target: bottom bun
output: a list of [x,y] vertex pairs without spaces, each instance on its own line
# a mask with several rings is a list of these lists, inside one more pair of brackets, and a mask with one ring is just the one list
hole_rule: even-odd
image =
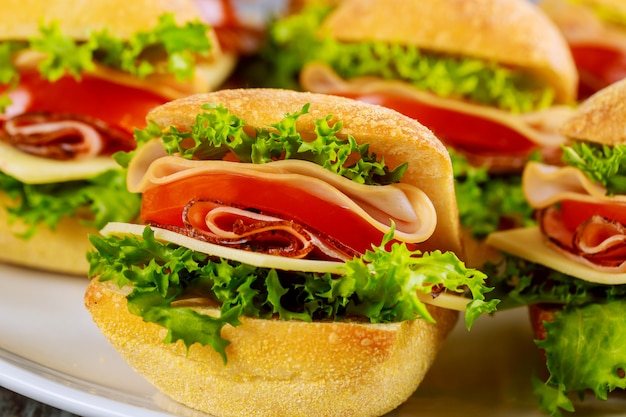
[[[402,404],[417,388],[433,362],[442,343],[456,322],[459,314],[455,311],[428,306],[437,323],[433,324],[421,319],[389,324],[370,324],[351,322],[336,322],[312,323],[267,319],[242,318],[240,327],[223,327],[222,336],[232,342],[226,349],[228,363],[224,364],[220,355],[211,348],[193,344],[188,352],[181,341],[171,344],[162,343],[167,331],[159,325],[148,323],[128,311],[124,292],[112,283],[93,279],[85,292],[85,304],[98,328],[129,364],[159,390],[178,402],[216,417],[237,416],[380,416]],[[217,314],[217,309],[196,307],[197,311],[211,315]]]
[[6,208],[11,200],[4,194],[0,192],[0,262],[9,263],[32,268],[76,275],[86,275],[89,267],[86,257],[87,250],[94,250],[88,239],[88,234],[98,234],[97,229],[84,226],[77,218],[63,218],[54,230],[45,225],[39,226],[34,235],[27,239],[20,237],[30,227],[18,220],[10,221]]

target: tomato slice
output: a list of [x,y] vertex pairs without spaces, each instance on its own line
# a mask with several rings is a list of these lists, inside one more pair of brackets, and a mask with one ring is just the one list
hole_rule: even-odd
[[448,145],[459,150],[477,154],[490,154],[520,156],[526,156],[536,149],[536,145],[518,132],[504,125],[485,118],[481,118],[447,109],[436,107],[423,102],[386,93],[364,94],[340,93],[340,95],[390,108],[416,120],[429,128],[443,141]]
[[371,243],[380,244],[383,234],[348,208],[334,204],[311,194],[307,190],[286,184],[279,184],[272,180],[238,174],[215,173],[186,178],[146,190],[142,197],[141,219],[146,222],[183,227],[182,214],[184,206],[192,200],[209,200],[251,209],[258,210],[297,222],[336,240],[358,252],[362,253],[371,248]]
[[80,81],[71,76],[66,76],[52,83],[42,78],[36,73],[29,73],[21,76],[19,85],[16,90],[11,91],[10,95],[18,108],[13,110],[20,113],[28,111],[64,112],[86,115],[97,118],[131,133],[137,128],[145,128],[145,115],[155,106],[165,103],[168,99],[151,92],[136,88],[122,85],[84,74]]
[[586,97],[597,91],[626,77],[626,54],[621,50],[594,45],[570,45],[574,60],[580,74],[580,81],[579,96]]
[[564,225],[570,230],[574,230],[582,223],[590,218],[595,214],[600,215],[604,217],[621,223],[626,225],[626,203],[604,203],[586,202],[570,200],[563,200],[560,203],[562,217]]

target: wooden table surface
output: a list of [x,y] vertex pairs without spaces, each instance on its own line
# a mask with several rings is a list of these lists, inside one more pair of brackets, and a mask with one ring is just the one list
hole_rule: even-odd
[[76,415],[50,406],[18,394],[2,387],[0,387],[0,416],[5,417],[76,417]]

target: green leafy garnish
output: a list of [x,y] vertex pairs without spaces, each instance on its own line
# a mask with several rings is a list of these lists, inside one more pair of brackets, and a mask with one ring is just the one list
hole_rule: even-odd
[[607,195],[623,194],[626,193],[626,145],[615,145],[613,146],[576,141],[570,146],[563,146],[563,161],[581,170],[589,179],[602,185],[607,189]]
[[537,345],[545,351],[546,365],[550,373],[547,384],[556,388],[564,395],[569,392],[576,392],[581,398],[586,390],[591,390],[597,399],[606,400],[608,393],[617,388],[626,389],[626,332],[622,331],[622,326],[626,327],[623,311],[626,307],[626,300],[616,300],[609,303],[596,303],[577,308],[563,310],[556,313],[553,321],[544,323],[547,333],[546,340],[536,341]]
[[561,409],[566,411],[573,412],[575,411],[573,403],[566,394],[565,387],[561,384],[557,386],[543,382],[538,377],[532,377],[533,392],[538,399],[540,408],[549,414],[556,417],[562,417]]
[[[319,33],[318,27],[331,10],[327,7],[314,6],[302,12],[274,22],[270,27],[267,43],[260,54],[262,60],[266,62],[266,84],[277,87],[298,88],[297,76],[304,65],[310,62],[326,63],[342,77],[348,79],[361,76],[376,76],[384,79],[403,80],[422,90],[426,90],[443,97],[456,97],[477,103],[496,107],[513,112],[527,112],[549,107],[554,100],[554,91],[547,85],[538,81],[531,74],[477,58],[461,57],[428,51],[412,46],[377,42],[341,43]],[[254,68],[258,73],[259,67]]]
[[490,174],[486,166],[478,167],[470,165],[465,157],[449,148],[455,180],[455,189],[460,221],[463,226],[468,229],[475,238],[483,239],[490,233],[498,230],[502,227],[523,226],[529,226],[535,223],[532,217],[533,210],[526,201],[522,190],[521,175],[498,175]]
[[567,395],[575,392],[581,399],[585,390],[592,390],[598,399],[606,399],[608,393],[616,388],[626,388],[626,378],[624,372],[626,365],[626,321],[623,317],[623,312],[626,307],[626,285],[605,285],[580,280],[545,267],[510,255],[504,255],[501,262],[488,264],[482,267],[488,276],[487,284],[495,288],[488,296],[503,300],[498,306],[499,311],[512,308],[537,304],[548,304],[562,308],[556,313],[552,322],[544,323],[547,334],[546,339],[535,342],[545,353],[549,378],[544,383],[535,378],[533,382],[534,391],[539,399],[541,408],[553,416],[561,416],[561,410],[573,411],[573,404]]
[[488,263],[483,266],[483,270],[488,275],[488,284],[496,289],[489,294],[502,300],[499,310],[517,307],[544,303],[561,305],[571,308],[584,306],[588,304],[610,302],[626,298],[626,285],[613,285],[597,284],[572,277],[549,268],[514,256],[503,254],[500,261],[496,263]]
[[94,33],[89,43],[94,43],[93,57],[103,64],[143,78],[162,69],[154,65],[163,57],[167,57],[167,72],[173,74],[180,80],[192,78],[195,64],[195,55],[207,55],[212,48],[210,39],[207,35],[208,26],[199,22],[188,22],[183,26],[177,25],[172,14],[167,14],[160,17],[157,26],[150,31],[139,32],[127,41],[119,39],[104,31]]
[[82,72],[94,70],[95,66],[92,59],[92,52],[94,48],[94,42],[80,43],[62,33],[56,23],[53,23],[48,26],[40,26],[41,38],[34,38],[30,40],[30,46],[33,50],[44,53],[45,57],[39,65],[39,71],[47,79],[51,81],[55,81],[61,78],[68,72],[76,78],[80,79]]
[[[375,323],[399,321],[420,318],[433,321],[432,317],[418,297],[417,292],[429,294],[435,289],[469,293],[474,301],[468,306],[471,319],[466,325],[471,326],[476,317],[476,312],[493,312],[498,300],[484,301],[484,294],[490,290],[484,286],[485,275],[479,271],[468,268],[452,253],[410,251],[403,243],[394,243],[387,252],[383,247],[393,235],[393,230],[386,236],[380,247],[374,247],[363,256],[346,263],[346,275],[339,276],[323,273],[288,272],[256,267],[232,261],[213,259],[206,255],[169,243],[158,242],[150,228],[146,227],[141,238],[133,235],[89,236],[96,250],[88,253],[90,265],[89,276],[104,280],[112,280],[120,286],[132,284],[133,290],[127,298],[129,311],[169,329],[165,342],[183,341],[187,347],[195,343],[211,346],[226,360],[225,348],[229,342],[221,338],[220,331],[225,324],[238,325],[240,316],[265,318],[296,319],[304,321],[356,318]],[[199,314],[187,307],[177,305],[174,301],[188,294],[214,302],[221,312],[218,318]]]
[[[164,14],[152,30],[138,32],[129,39],[119,39],[105,30],[90,32],[87,41],[78,41],[62,33],[57,22],[40,25],[40,36],[34,37],[27,42],[4,42],[0,47],[0,84],[15,87],[19,80],[19,73],[12,63],[12,58],[15,52],[29,48],[42,53],[44,57],[38,68],[42,77],[51,81],[57,80],[68,73],[79,80],[84,73],[94,70],[96,62],[108,67],[126,72],[142,78],[155,73],[171,73],[179,80],[189,79],[193,77],[195,62],[195,55],[207,55],[212,49],[211,39],[207,36],[208,26],[197,21],[178,26],[172,14]],[[6,92],[0,96],[0,113],[10,103]],[[168,64],[160,65],[164,61]]]
[[122,170],[109,170],[90,179],[48,184],[25,184],[6,174],[0,172],[0,189],[17,202],[16,205],[7,208],[11,221],[20,220],[30,227],[22,234],[24,238],[31,237],[42,224],[54,230],[63,217],[80,217],[81,209],[88,208],[90,218],[85,218],[84,223],[99,228],[111,221],[120,221],[124,222],[133,220],[139,212],[140,202],[140,196],[127,191],[125,175]]
[[[368,144],[358,145],[352,135],[343,140],[337,137],[343,125],[340,120],[330,127],[329,122],[332,115],[315,121],[316,138],[305,142],[296,129],[296,121],[299,116],[308,113],[309,104],[304,105],[302,109],[292,114],[287,114],[283,120],[266,128],[255,128],[255,133],[251,136],[244,121],[221,105],[206,104],[202,108],[205,112],[199,113],[190,131],[181,131],[171,126],[167,132],[161,132],[153,122],[144,131],[138,130],[135,134],[139,146],[146,141],[156,137],[161,137],[166,151],[170,154],[177,154],[186,159],[220,159],[231,151],[241,162],[261,164],[280,159],[297,159],[313,162],[331,171],[359,183],[368,184],[386,184],[398,182],[406,170],[406,162],[390,171],[384,160],[378,161],[376,154],[368,152]],[[122,164],[128,163],[129,157],[120,155],[115,158]],[[348,160],[355,155],[359,155],[351,165]]]

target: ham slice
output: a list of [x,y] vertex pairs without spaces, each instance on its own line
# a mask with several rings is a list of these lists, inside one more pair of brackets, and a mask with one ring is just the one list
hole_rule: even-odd
[[308,230],[303,225],[277,217],[261,214],[235,207],[223,205],[219,202],[203,201],[192,201],[187,204],[183,213],[184,221],[184,227],[179,227],[168,225],[157,225],[162,228],[213,244],[239,249],[250,250],[259,253],[301,259],[308,257],[344,261],[351,259],[359,254],[327,236]]
[[114,128],[103,121],[82,115],[39,112],[35,113],[24,113],[6,120],[0,129],[0,139],[20,150],[29,154],[52,159],[63,160],[91,159],[111,149],[118,150],[121,143],[132,143],[132,139],[129,134],[119,129]]
[[539,212],[539,224],[542,232],[547,238],[550,246],[568,258],[591,267],[600,271],[618,273],[626,273],[626,226],[598,215],[594,215],[588,220],[584,222],[573,231],[568,229],[564,226],[558,209],[553,206]]
[[579,169],[571,166],[554,166],[536,162],[529,162],[526,166],[522,178],[522,185],[525,196],[529,204],[534,208],[544,208],[564,200],[585,201],[589,202],[626,203],[626,195],[608,195],[605,187],[592,181]]

